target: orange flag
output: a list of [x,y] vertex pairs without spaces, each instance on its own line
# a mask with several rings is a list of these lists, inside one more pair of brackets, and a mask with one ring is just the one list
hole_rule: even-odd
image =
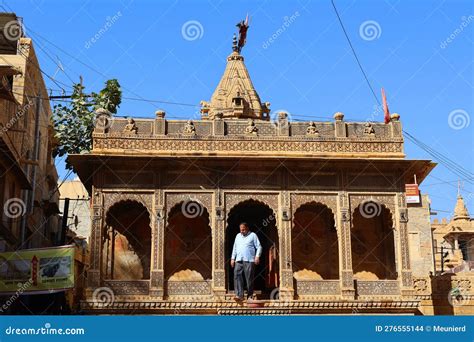
[[385,124],[387,124],[391,121],[390,116],[390,114],[386,98],[384,89],[382,87],[381,89],[382,97],[384,113],[384,120]]

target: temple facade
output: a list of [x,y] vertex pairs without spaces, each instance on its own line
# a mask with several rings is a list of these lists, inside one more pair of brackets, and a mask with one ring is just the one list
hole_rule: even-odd
[[[270,115],[270,103],[262,102],[252,83],[240,51],[236,49],[227,58],[226,69],[210,101],[201,101],[202,120],[167,120],[165,111],[158,111],[153,119],[113,118],[105,111],[98,111],[91,153],[69,156],[91,197],[90,265],[87,275],[87,292],[81,307],[90,313],[127,313],[280,314],[362,313],[433,314],[430,272],[434,269],[432,263],[413,258],[410,251],[409,212],[405,194],[405,183],[411,183],[415,175],[420,184],[435,165],[430,160],[410,160],[405,157],[401,122],[399,114],[392,114],[390,123],[346,122],[343,113],[335,113],[332,122],[292,122],[284,112]],[[242,221],[248,222],[263,244],[262,262],[256,269],[256,304],[252,307],[233,302],[233,276],[229,261],[233,242]],[[417,265],[415,275],[411,264]]]

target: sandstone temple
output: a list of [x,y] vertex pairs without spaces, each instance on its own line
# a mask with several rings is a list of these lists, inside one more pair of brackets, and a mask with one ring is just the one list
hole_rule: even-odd
[[[387,314],[435,314],[437,297],[447,309],[452,279],[448,279],[443,294],[434,297],[436,278],[431,247],[432,235],[427,204],[412,208],[406,201],[405,184],[413,182],[414,175],[420,184],[436,164],[428,160],[406,159],[400,116],[392,113],[390,123],[346,122],[343,113],[335,113],[333,121],[293,122],[284,112],[271,115],[270,103],[261,100],[252,82],[240,50],[234,45],[222,77],[209,101],[201,101],[201,120],[167,120],[165,111],[157,111],[155,119],[113,118],[105,111],[98,111],[93,137],[93,150],[89,153],[69,157],[91,196],[90,266],[87,275],[87,291],[81,307],[89,313],[212,314]],[[256,304],[252,307],[233,302],[233,277],[229,262],[233,241],[241,221],[248,222],[263,244],[263,259],[256,272]],[[100,291],[106,291],[114,300],[103,302]]]

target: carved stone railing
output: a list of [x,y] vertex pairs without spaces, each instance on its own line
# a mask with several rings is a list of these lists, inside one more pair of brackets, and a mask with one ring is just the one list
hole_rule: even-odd
[[430,296],[432,292],[431,279],[430,277],[414,277],[413,281],[414,287],[414,294],[417,296]]
[[400,288],[398,280],[357,280],[356,283],[356,294],[359,296],[395,296],[400,295]]
[[167,281],[167,294],[170,296],[182,296],[211,295],[212,284],[212,280],[204,281]]
[[104,280],[104,286],[110,288],[114,295],[149,295],[149,284],[150,284],[149,280]]
[[[416,290],[417,299],[427,299],[432,301],[432,314],[443,315],[474,315],[474,272],[464,272],[459,274],[447,274],[432,276],[426,279],[430,281],[432,292],[428,295],[424,296]],[[415,290],[417,283],[417,279],[415,279]]]
[[340,280],[295,280],[296,286],[295,290],[298,297],[303,298],[314,296],[339,295],[340,293]]
[[311,122],[227,120],[174,120],[168,121],[163,118],[130,120],[123,118],[102,117],[97,123],[93,135],[93,150],[100,152],[110,151],[133,152],[140,150],[158,154],[167,151],[174,151],[178,153],[198,152],[203,153],[270,153],[275,156],[292,154],[297,155],[343,153],[357,156],[375,154],[379,157],[404,157],[403,148],[403,139],[400,121],[393,119],[390,124],[372,123],[368,126],[363,122],[346,123],[340,119],[335,122]]
[[433,277],[432,284],[432,288],[433,294],[437,295],[441,294],[442,295],[447,294],[452,291],[454,292],[458,292],[462,294],[474,296],[474,272],[465,272],[467,273],[454,275],[448,274],[441,275],[439,276]]

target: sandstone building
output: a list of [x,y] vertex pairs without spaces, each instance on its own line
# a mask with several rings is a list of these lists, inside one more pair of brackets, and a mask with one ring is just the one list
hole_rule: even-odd
[[[286,113],[270,114],[270,103],[262,101],[253,85],[239,49],[234,46],[223,75],[210,101],[202,101],[202,120],[167,120],[164,111],[157,111],[155,119],[111,118],[106,111],[99,111],[93,135],[93,148],[90,153],[69,156],[91,196],[92,220],[90,243],[90,263],[83,309],[93,313],[165,313],[260,314],[377,313],[434,314],[430,272],[434,269],[428,203],[408,208],[404,184],[413,182],[413,175],[421,183],[435,165],[429,160],[406,159],[400,115],[393,114],[389,123],[345,122],[343,113],[335,113],[333,122],[290,122]],[[233,301],[233,279],[229,261],[233,241],[241,221],[247,221],[259,237],[264,249],[261,265],[256,270],[257,307],[241,306]],[[410,244],[424,245],[413,257]],[[410,211],[417,219],[410,225]]]
[[18,24],[19,20],[14,14],[2,13],[0,17],[0,29],[3,35],[0,39],[0,75],[2,82],[0,89],[0,195],[2,207],[0,225],[0,251],[9,251],[21,248],[34,248],[55,245],[58,227],[58,195],[55,191],[58,177],[52,155],[51,109],[46,88],[31,39],[22,37],[21,31],[9,31],[8,28]]

